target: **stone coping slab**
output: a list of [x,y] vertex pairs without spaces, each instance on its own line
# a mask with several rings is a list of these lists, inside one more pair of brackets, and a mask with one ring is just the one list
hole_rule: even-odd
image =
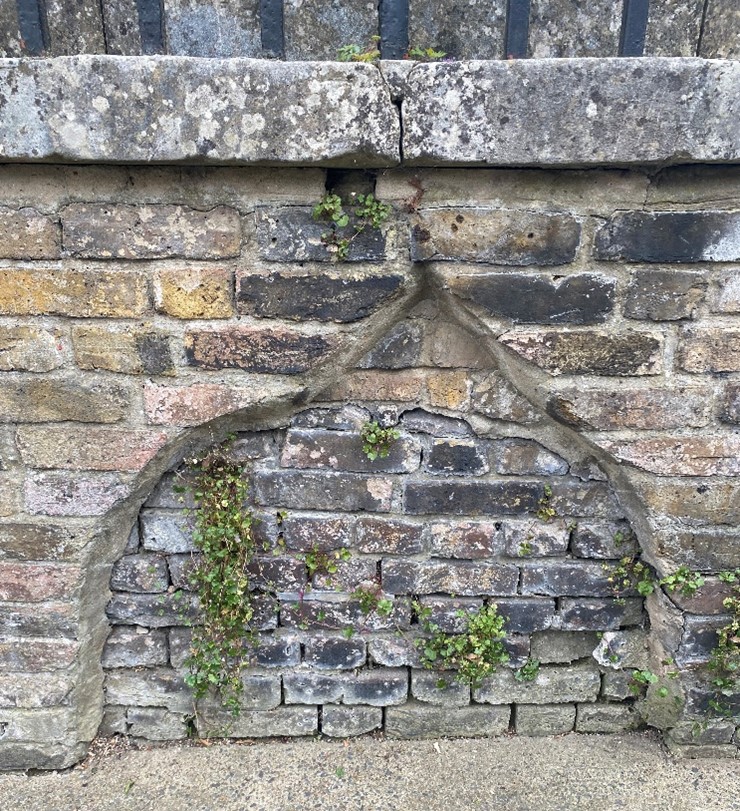
[[549,59],[416,64],[385,62],[380,67],[360,63],[306,62],[154,56],[137,57],[79,56],[48,59],[0,59],[0,162],[159,163],[328,166],[377,168],[401,164],[416,166],[576,166],[740,162],[740,62],[686,58]]

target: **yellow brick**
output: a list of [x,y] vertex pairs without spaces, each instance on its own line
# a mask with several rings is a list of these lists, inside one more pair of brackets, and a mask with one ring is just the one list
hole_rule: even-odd
[[458,409],[467,406],[469,397],[469,379],[466,371],[433,373],[428,377],[427,384],[429,395],[429,402],[433,406],[449,409]]
[[160,311],[177,318],[188,319],[213,319],[228,318],[233,315],[232,284],[231,272],[223,269],[178,269],[158,271],[155,283],[155,296],[156,308]]

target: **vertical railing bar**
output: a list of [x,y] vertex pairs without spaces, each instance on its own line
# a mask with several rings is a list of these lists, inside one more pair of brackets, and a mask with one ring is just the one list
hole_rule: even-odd
[[619,56],[628,57],[636,57],[643,56],[644,52],[649,12],[649,0],[624,0],[622,22],[619,47]]
[[409,0],[380,0],[379,7],[379,27],[381,59],[402,59],[409,47]]
[[524,58],[528,57],[529,39],[530,0],[507,0],[507,5],[505,35],[505,50],[504,57],[509,58]]
[[282,58],[285,53],[284,26],[284,9],[283,0],[260,0],[261,43],[263,50],[269,52],[276,57]]
[[16,0],[19,30],[23,43],[23,51],[29,55],[35,56],[42,55],[48,46],[48,36],[45,29],[44,10],[40,0]]
[[159,54],[164,52],[164,33],[162,8],[160,0],[137,0],[137,6],[142,54]]

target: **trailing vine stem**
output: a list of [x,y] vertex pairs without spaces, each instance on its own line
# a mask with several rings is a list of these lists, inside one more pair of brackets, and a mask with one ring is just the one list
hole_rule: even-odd
[[248,662],[249,642],[256,643],[256,637],[251,625],[255,611],[248,567],[255,557],[256,547],[253,532],[254,518],[245,505],[248,487],[242,466],[227,456],[227,444],[210,451],[204,458],[191,462],[191,469],[195,475],[193,490],[195,505],[193,542],[202,555],[190,574],[190,582],[199,599],[202,623],[194,626],[190,653],[186,663],[190,669],[186,681],[197,700],[213,689],[219,691],[224,705],[238,713],[239,697],[243,690],[241,672]]

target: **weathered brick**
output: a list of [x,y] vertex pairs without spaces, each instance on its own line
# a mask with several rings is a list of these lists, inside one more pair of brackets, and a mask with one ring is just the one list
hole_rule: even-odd
[[363,510],[386,512],[390,510],[394,483],[388,478],[349,473],[285,471],[266,471],[256,473],[255,498],[258,504],[297,509],[338,510],[352,511]]
[[702,434],[701,437],[688,438],[684,437],[665,437],[635,440],[609,441],[600,440],[599,445],[618,460],[643,470],[663,476],[737,476],[740,472],[740,437],[732,435],[718,436]]
[[469,424],[464,420],[433,413],[420,408],[404,411],[400,419],[400,425],[406,430],[412,433],[428,434],[437,437],[471,437],[473,432]]
[[432,406],[452,410],[458,409],[465,410],[469,400],[471,384],[467,371],[452,371],[448,372],[439,372],[428,374],[427,383],[429,401]]
[[703,274],[686,272],[645,270],[633,272],[627,292],[624,307],[625,317],[636,319],[646,319],[656,321],[671,321],[694,318],[698,306],[703,302],[708,283]]
[[685,371],[695,373],[719,373],[740,371],[740,330],[735,329],[708,327],[684,327],[680,334],[677,355],[679,368]]
[[666,589],[671,601],[683,611],[691,614],[708,615],[727,614],[727,609],[723,601],[732,597],[732,585],[716,578],[708,576],[698,591],[692,596],[685,596],[678,590],[671,592]]
[[484,454],[478,444],[471,440],[453,439],[455,440],[435,440],[425,456],[425,468],[432,473],[447,473],[461,475],[477,475],[488,472],[489,466]]
[[735,314],[740,313],[740,271],[736,270],[731,270],[719,278],[718,284],[710,301],[710,307],[712,312],[726,313]]
[[130,494],[130,486],[116,474],[108,473],[84,473],[53,471],[46,471],[29,475],[25,483],[25,503],[28,513],[56,516],[91,516],[104,514],[115,504],[125,499]]
[[166,591],[170,583],[166,561],[161,555],[142,553],[144,554],[127,555],[117,560],[113,567],[110,584],[113,590],[141,593],[156,593]]
[[61,234],[59,222],[31,208],[23,208],[17,210],[0,206],[0,259],[24,259],[31,260],[54,259],[59,257],[61,241]]
[[491,356],[485,345],[475,338],[472,333],[457,323],[443,320],[445,316],[441,313],[431,321],[422,321],[424,328],[424,344],[422,353],[424,364],[440,368],[491,369]]
[[284,700],[286,704],[317,704],[342,702],[346,704],[361,704],[373,706],[385,706],[401,704],[406,700],[408,692],[408,677],[406,669],[392,669],[378,668],[351,674],[316,674],[300,672],[286,673],[283,678]]
[[417,554],[424,550],[423,525],[398,520],[372,517],[359,518],[356,527],[356,538],[353,545],[359,552],[369,554],[389,554],[410,555]]
[[164,666],[168,661],[167,636],[164,630],[138,628],[134,629],[119,626],[112,629],[104,648],[101,665],[105,668],[126,668]]
[[195,548],[192,538],[193,529],[191,520],[182,511],[176,512],[165,512],[146,510],[141,513],[140,519],[141,525],[141,540],[143,548],[148,551],[166,554],[194,552]]
[[590,657],[599,642],[596,632],[555,631],[551,630],[533,633],[531,640],[531,656],[543,664],[556,663],[569,663],[582,658]]
[[112,625],[137,625],[150,628],[161,628],[175,625],[183,625],[198,618],[198,604],[196,596],[183,592],[148,594],[114,593],[106,608],[106,614]]
[[[279,673],[263,673],[244,670],[239,676],[243,689],[238,697],[239,711],[259,711],[270,710],[278,706],[281,702],[281,679]],[[227,718],[234,715],[230,708],[224,706],[221,695],[210,693],[198,700],[197,707],[198,713],[208,720],[213,721],[216,717]]]
[[371,417],[370,412],[355,405],[345,405],[340,407],[330,408],[322,407],[310,408],[293,415],[289,426],[299,429],[320,429],[342,431],[358,430]]
[[298,516],[290,514],[282,520],[281,528],[287,548],[307,551],[315,549],[324,552],[331,551],[349,546],[352,542],[354,519],[327,515],[318,516],[304,515]]
[[[192,629],[184,627],[171,627],[165,631],[167,633],[169,650],[169,664],[175,668],[182,668],[186,664],[191,651],[192,633]],[[298,661],[296,664],[300,661],[300,648],[298,654]],[[152,633],[152,629],[149,629],[149,633]],[[131,629],[121,629],[128,631]]]
[[173,586],[178,589],[192,590],[192,579],[193,572],[201,558],[201,554],[169,554],[166,559],[166,567]]
[[110,423],[119,421],[126,415],[130,407],[131,393],[125,385],[103,381],[94,381],[84,377],[79,380],[24,377],[4,380],[0,393],[0,421],[31,423],[40,422],[89,422]]
[[431,555],[448,558],[477,559],[488,558],[503,552],[504,538],[501,524],[497,522],[469,522],[450,521],[446,522],[434,522],[429,526]]
[[363,400],[369,401],[408,402],[416,402],[421,398],[425,383],[425,378],[423,372],[416,370],[401,372],[368,370],[351,372],[332,385],[330,389],[322,394],[323,398],[342,401]]
[[466,706],[470,704],[470,686],[458,681],[448,674],[446,678],[440,673],[413,669],[411,673],[411,693],[414,698],[424,703],[450,707]]
[[633,680],[634,670],[605,671],[602,676],[602,687],[600,695],[608,701],[622,701],[634,696],[633,688],[635,684]]
[[585,390],[572,388],[562,389],[551,396],[547,404],[547,412],[558,421],[577,428],[598,430],[649,429],[664,429],[706,426],[709,420],[711,404],[711,396],[708,389],[695,387],[659,388],[646,389],[620,385],[619,390],[609,391]]
[[557,324],[592,324],[604,322],[614,308],[615,280],[586,273],[561,277],[538,274],[508,274],[498,273],[455,275],[447,278],[447,286],[458,297],[470,301],[487,315],[511,320],[516,323]]
[[34,603],[6,603],[0,602],[0,620],[5,635],[17,637],[36,637],[75,638],[79,632],[73,602],[45,602],[42,607]]
[[539,599],[515,598],[517,599],[497,599],[498,612],[506,618],[506,628],[508,633],[528,634],[537,631],[547,630],[553,624],[555,616],[555,600]]
[[512,669],[502,669],[485,680],[479,688],[474,690],[473,697],[476,702],[495,704],[542,704],[584,702],[595,701],[599,692],[601,680],[598,668],[591,663],[581,665],[553,665],[541,667],[535,679],[529,682],[517,681]]
[[544,565],[523,564],[522,568],[521,589],[523,594],[537,594],[559,596],[609,596],[612,592],[612,584],[608,582],[608,573],[600,563],[580,562],[557,562]]
[[[330,223],[312,218],[312,209],[307,207],[289,206],[278,208],[259,207],[256,212],[257,239],[260,257],[268,261],[289,262],[329,262],[336,260],[336,250],[322,242],[322,233],[333,231]],[[367,228],[351,241],[345,261],[382,261],[385,256],[385,237],[379,229]],[[352,222],[345,229],[338,229],[338,237],[351,237],[355,234]]]
[[382,563],[382,585],[384,590],[394,594],[430,594],[440,592],[456,594],[463,596],[515,594],[518,580],[518,570],[515,566],[500,564],[471,563],[452,561],[414,561],[385,559]]
[[717,647],[718,639],[717,633],[719,629],[727,625],[727,617],[686,615],[684,619],[684,630],[676,657],[676,663],[680,667],[708,662],[711,656],[712,651]]
[[740,384],[728,384],[725,389],[721,404],[720,419],[725,422],[740,424]]
[[0,473],[0,517],[12,516],[23,511],[23,483],[16,473]]
[[185,349],[188,365],[213,370],[235,368],[253,372],[277,374],[299,374],[312,368],[322,361],[338,344],[337,337],[329,335],[311,335],[284,328],[233,327],[223,330],[187,331],[185,338]]
[[418,223],[413,227],[411,235],[411,256],[413,261],[468,261],[502,265],[562,265],[573,261],[580,241],[580,224],[570,215],[533,212],[477,209],[435,209],[418,212]]
[[592,330],[575,332],[527,332],[521,331],[504,333],[499,340],[526,359],[554,375],[569,374],[586,374],[604,376],[639,376],[659,374],[662,370],[663,340],[651,334],[632,331],[621,333],[607,333]]
[[178,205],[137,206],[116,204],[106,205],[70,204],[62,210],[61,215],[64,251],[72,256],[105,259],[150,259],[176,257],[195,259],[214,259],[238,256],[241,245],[241,226],[237,210],[222,206],[204,212]]
[[62,365],[65,359],[65,336],[62,331],[45,329],[29,326],[1,326],[0,331],[0,371],[48,372]]
[[580,733],[614,733],[632,730],[642,725],[642,720],[634,707],[624,705],[596,703],[598,704],[578,704],[575,730]]
[[393,327],[358,364],[358,368],[391,369],[403,369],[412,368],[419,365],[422,351],[423,331],[419,325],[408,320]]
[[375,631],[408,629],[411,616],[408,601],[396,599],[390,614],[386,616],[374,611],[369,614],[363,611],[358,600],[343,601],[315,600],[311,599],[302,601],[282,601],[280,607],[280,624],[285,627],[293,628],[306,626],[334,631],[351,628],[355,631]]
[[648,667],[648,642],[647,632],[640,629],[631,629],[627,630],[602,632],[598,645],[593,652],[593,658],[605,669],[635,668],[644,669]]
[[148,288],[145,275],[139,272],[118,270],[113,271],[74,269],[37,269],[30,270],[0,269],[0,315],[58,315],[82,318],[104,317],[135,318],[145,314],[149,306]]
[[309,273],[297,271],[281,272],[259,272],[239,270],[237,274],[237,303],[240,312],[257,317],[303,320],[332,321],[342,323],[350,323],[367,317],[403,293],[406,286],[404,277],[398,274],[381,274],[363,275],[334,272]]
[[392,443],[387,457],[370,460],[363,451],[364,442],[359,433],[331,431],[317,429],[309,431],[290,429],[283,445],[280,462],[283,467],[302,469],[323,468],[354,472],[382,472],[407,473],[416,470],[419,466],[421,451],[419,444],[415,439],[402,437]]
[[312,583],[314,590],[352,592],[359,588],[366,589],[376,589],[378,576],[377,572],[378,560],[366,558],[350,558],[352,559],[335,561],[336,572],[318,572],[314,575]]
[[330,737],[350,737],[367,733],[382,727],[382,709],[378,707],[327,705],[322,708],[321,733]]
[[419,668],[423,665],[421,652],[415,643],[415,639],[411,639],[408,635],[401,636],[394,634],[393,636],[385,637],[373,636],[368,641],[368,651],[371,661],[375,664],[390,667],[410,666]]
[[[708,524],[736,526],[740,521],[740,486],[733,483],[715,482],[710,478],[689,483],[653,481],[640,489],[640,493],[646,504],[656,512],[678,518],[688,519],[696,525]],[[684,543],[688,551],[693,542],[687,539]],[[701,542],[708,553],[707,537]]]
[[561,599],[558,620],[559,628],[570,631],[594,631],[618,629],[624,626],[641,624],[644,620],[643,609],[643,600],[637,597],[620,599],[590,599],[584,598],[574,599],[566,597]]
[[209,718],[196,718],[198,734],[205,737],[256,738],[265,737],[291,737],[310,736],[318,731],[318,707],[290,706],[280,706],[268,711],[241,711],[237,719],[227,711],[223,711]]
[[231,271],[221,268],[196,269],[191,267],[180,269],[163,269],[156,272],[154,290],[156,309],[172,317],[184,319],[211,319],[230,318],[234,312],[232,297],[233,284]]
[[509,438],[492,442],[490,446],[490,456],[493,469],[498,473],[506,475],[562,475],[568,472],[568,464],[565,460],[548,450],[540,444],[532,440]]
[[494,372],[475,382],[471,394],[471,407],[473,411],[495,419],[499,419],[524,424],[530,424],[538,422],[541,418],[539,414],[529,402],[498,372]]
[[[253,404],[265,398],[265,391],[253,387],[235,386],[224,383],[204,383],[185,386],[164,386],[152,383],[144,383],[144,406],[148,423],[184,426],[197,425]],[[276,395],[283,392],[272,389]]]
[[281,556],[277,557],[260,556],[254,559],[247,567],[250,577],[251,588],[281,592],[295,592],[303,589],[306,584],[306,567],[303,561]]
[[104,687],[107,703],[138,707],[152,706],[165,708],[171,711],[187,713],[192,713],[193,699],[182,674],[168,668],[148,668],[144,670],[114,669],[106,672]]
[[714,263],[740,260],[740,247],[735,236],[740,223],[740,216],[737,212],[714,211],[684,212],[641,212],[634,211],[617,213],[596,233],[594,250],[596,258],[637,262],[689,263],[707,261]]
[[61,705],[66,702],[74,686],[74,682],[69,674],[49,673],[24,674],[20,673],[0,675],[0,708],[10,708],[15,707],[29,709]]
[[510,707],[496,707],[473,706],[452,708],[448,707],[437,707],[415,702],[409,702],[399,707],[390,707],[386,710],[385,733],[390,738],[410,739],[417,738],[464,737],[490,737],[507,734],[509,728],[510,714]]
[[361,639],[347,639],[343,637],[316,637],[305,640],[303,661],[310,667],[320,670],[344,670],[357,668],[363,666],[366,661],[366,651],[365,642]]
[[301,645],[297,638],[290,636],[282,636],[267,635],[259,637],[253,657],[255,664],[261,667],[271,667],[282,668],[299,666],[301,658]]
[[139,471],[151,460],[167,441],[167,434],[159,431],[94,427],[21,426],[18,430],[17,441],[23,461],[32,468],[43,469]]
[[478,612],[483,606],[483,599],[464,599],[441,596],[433,596],[431,597],[422,597],[420,601],[429,621],[447,633],[462,633],[467,629],[470,617]]
[[63,561],[75,559],[81,550],[89,540],[89,531],[85,528],[66,527],[55,524],[39,524],[19,522],[0,523],[0,559],[36,561],[52,560]]
[[187,737],[188,733],[185,721],[188,716],[183,712],[173,713],[161,708],[129,708],[126,715],[126,734],[134,738],[143,738],[147,740],[162,741],[179,740]]
[[573,730],[576,717],[576,707],[572,704],[549,704],[537,705],[517,704],[514,713],[516,734],[531,737],[557,735],[565,734]]
[[442,513],[460,515],[505,515],[536,511],[538,503],[543,493],[542,486],[536,483],[512,481],[502,482],[471,482],[454,480],[450,481],[408,483],[405,489],[405,510],[411,514]]
[[73,328],[72,339],[76,364],[82,369],[103,370],[127,374],[172,374],[174,370],[173,356],[170,337],[165,332],[149,328],[129,327],[125,329],[103,326],[81,326]]
[[567,523],[561,520],[554,521],[550,523],[544,523],[537,518],[530,521],[518,522],[507,522],[503,525],[506,541],[506,555],[523,558],[549,556],[562,556],[567,552],[570,538],[570,533]]
[[64,600],[74,596],[81,582],[81,571],[79,567],[66,564],[52,563],[0,562],[0,601],[15,602],[39,602],[47,600]]
[[608,516],[621,519],[623,512],[608,484],[601,481],[590,481],[584,482],[573,477],[552,480],[549,506],[553,508],[558,516],[568,515],[581,517],[599,517]]
[[627,522],[579,522],[573,533],[572,546],[572,552],[577,558],[616,559],[635,554],[637,550],[637,544]]
[[19,672],[47,672],[68,669],[75,661],[80,647],[78,642],[64,639],[54,638],[49,640],[41,639],[25,639],[21,642],[16,639],[0,639],[0,671]]
[[24,741],[43,741],[47,743],[53,743],[64,740],[68,729],[73,728],[74,720],[74,711],[70,707],[48,708],[28,710],[17,709],[7,710],[3,713],[3,742]]

